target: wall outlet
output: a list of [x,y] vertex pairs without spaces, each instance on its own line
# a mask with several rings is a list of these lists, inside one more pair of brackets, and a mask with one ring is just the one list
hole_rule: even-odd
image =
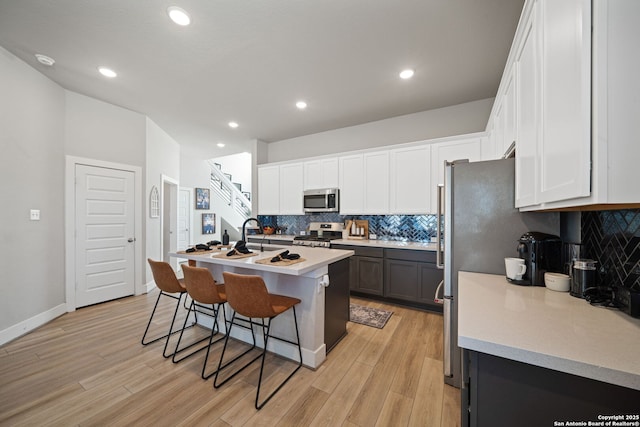
[[39,221],[40,219],[40,210],[36,209],[31,209],[30,212],[30,220],[33,221]]

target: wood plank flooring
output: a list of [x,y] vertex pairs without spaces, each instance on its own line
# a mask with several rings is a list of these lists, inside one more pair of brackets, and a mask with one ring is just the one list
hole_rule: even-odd
[[[0,347],[0,426],[131,426],[136,425],[173,426],[456,426],[460,424],[460,391],[444,384],[442,377],[442,316],[398,306],[352,297],[356,303],[394,311],[386,326],[382,330],[348,322],[348,334],[329,354],[327,360],[315,371],[303,367],[261,411],[253,408],[259,364],[255,363],[220,389],[213,389],[211,380],[205,381],[200,378],[204,352],[176,364],[162,357],[163,341],[142,347],[140,339],[158,293],[154,292],[147,295],[127,298],[81,309],[67,314],[20,338]],[[269,373],[263,385],[266,391],[290,372],[291,362],[272,356],[267,358],[264,370]],[[149,333],[160,333],[168,326],[174,302],[164,297],[159,307],[160,312]],[[206,336],[207,331],[197,326],[189,329],[184,339]],[[213,346],[208,369],[214,370],[222,345]],[[239,352],[243,344],[235,343]]]

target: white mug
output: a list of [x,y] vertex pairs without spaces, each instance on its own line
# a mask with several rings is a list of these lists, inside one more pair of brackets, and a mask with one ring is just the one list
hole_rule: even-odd
[[520,258],[510,257],[505,258],[505,265],[506,275],[509,279],[516,280],[521,280],[526,270],[525,260]]

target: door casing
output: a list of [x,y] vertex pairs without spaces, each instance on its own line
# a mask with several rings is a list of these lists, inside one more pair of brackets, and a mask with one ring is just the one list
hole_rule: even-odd
[[84,165],[129,171],[134,173],[134,189],[135,211],[134,222],[136,243],[134,249],[134,291],[136,295],[147,292],[142,280],[142,274],[144,270],[141,266],[142,258],[142,249],[144,245],[142,237],[142,167],[72,156],[65,156],[65,292],[67,312],[76,311],[75,279],[76,275],[75,233],[76,227],[75,204],[75,173],[76,165]]

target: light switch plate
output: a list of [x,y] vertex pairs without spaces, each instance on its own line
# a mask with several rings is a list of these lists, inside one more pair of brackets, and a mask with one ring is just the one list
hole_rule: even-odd
[[30,220],[35,221],[39,221],[40,219],[40,210],[38,209],[31,209],[30,212]]

